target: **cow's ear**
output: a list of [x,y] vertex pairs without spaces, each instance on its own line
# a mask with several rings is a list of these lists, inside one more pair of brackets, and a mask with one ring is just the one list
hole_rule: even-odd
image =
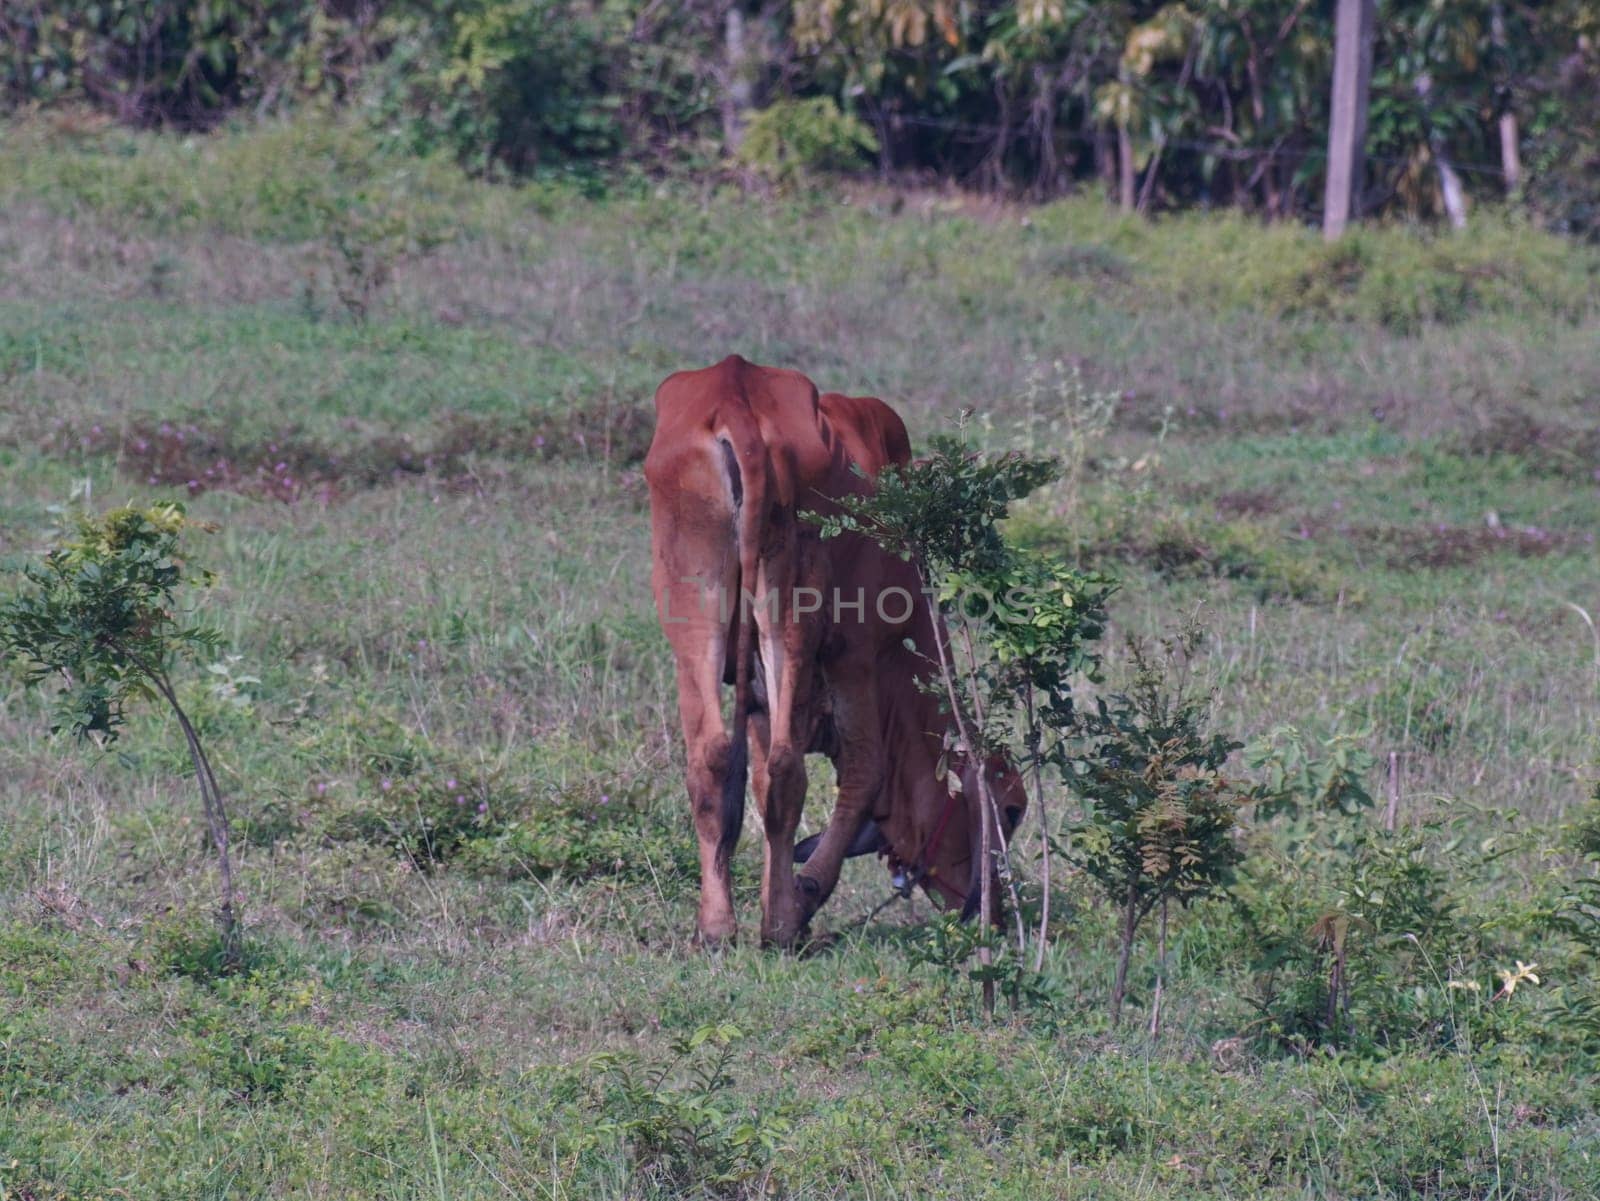
[[854,857],[882,852],[886,846],[886,840],[876,822],[869,817],[864,823],[846,853],[846,857]]
[[[846,859],[879,852],[887,845],[884,836],[874,820],[868,818],[845,853]],[[813,856],[823,836],[823,832],[818,832],[797,843],[794,849],[795,862],[804,864]]]
[[960,921],[964,923],[972,919],[978,912],[981,901],[981,884],[978,872],[975,865],[969,884],[967,896],[960,914]]

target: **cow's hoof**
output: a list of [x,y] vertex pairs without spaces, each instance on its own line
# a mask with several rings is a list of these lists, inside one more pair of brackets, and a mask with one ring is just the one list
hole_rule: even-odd
[[797,954],[804,959],[826,954],[839,945],[840,938],[836,932],[826,930],[814,933],[808,925],[803,941],[797,947]]
[[794,887],[787,897],[778,900],[762,922],[762,947],[775,947],[779,950],[794,950],[805,937],[819,903],[817,884],[797,874],[794,879]]
[[797,873],[794,878],[795,890],[800,908],[808,922],[820,907],[824,899],[820,882],[802,873]]
[[808,928],[803,922],[775,923],[763,931],[762,940],[762,947],[769,950],[791,951],[801,947],[808,933]]
[[720,924],[713,925],[699,924],[693,940],[696,946],[708,952],[714,953],[732,948],[737,940],[737,925],[732,923]]

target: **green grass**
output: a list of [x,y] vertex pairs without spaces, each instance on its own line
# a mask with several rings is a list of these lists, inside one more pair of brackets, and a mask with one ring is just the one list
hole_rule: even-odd
[[[1581,1198],[1600,1190],[1594,1050],[1560,1006],[1592,994],[1594,963],[1538,916],[1582,866],[1563,840],[1592,788],[1600,653],[1576,605],[1600,619],[1593,253],[1491,218],[1463,239],[1363,232],[1347,292],[1325,287],[1332,259],[1310,235],[1219,218],[1128,224],[1086,199],[1030,213],[861,194],[764,202],[631,184],[606,201],[472,185],[442,168],[387,159],[345,134],[292,126],[189,143],[108,133],[69,142],[30,126],[0,138],[0,555],[38,550],[75,483],[100,502],[188,493],[185,454],[137,448],[168,422],[238,468],[189,500],[218,530],[194,547],[220,579],[206,606],[252,683],[233,704],[199,671],[183,680],[234,808],[250,968],[220,980],[209,970],[211,878],[182,744],[154,711],[139,714],[114,756],[74,750],[47,738],[43,702],[0,675],[0,1183],[8,1198],[781,1196],[798,1197]],[[1315,743],[1343,731],[1380,761],[1399,753],[1401,809],[1488,959],[1445,963],[1394,1006],[1450,1006],[1443,1036],[1296,1055],[1251,1005],[1265,987],[1234,906],[1221,901],[1175,917],[1164,1031],[1143,1032],[1154,957],[1136,954],[1128,1023],[1107,1025],[1115,920],[1060,871],[1047,983],[1056,1001],[985,1025],[969,985],[927,963],[925,901],[862,920],[887,891],[881,865],[857,860],[819,923],[835,937],[805,957],[691,946],[696,881],[670,663],[649,602],[647,507],[627,429],[609,443],[574,436],[643,407],[662,375],[736,351],[895,402],[923,441],[970,406],[990,415],[990,442],[1016,442],[1031,361],[1067,360],[1121,399],[1078,492],[1051,490],[1024,507],[1013,532],[1117,573],[1106,675],[1126,671],[1121,633],[1157,631],[1202,605],[1218,728],[1247,741],[1291,723]],[[445,239],[400,250],[364,324],[340,304],[328,231],[341,204]],[[439,864],[409,858],[422,805],[448,805],[465,781],[489,806]],[[1543,981],[1491,1004],[1444,985],[1536,959]],[[752,818],[735,870],[745,932],[754,931],[758,850]],[[828,777],[816,772],[808,828],[823,820]],[[306,487],[272,482],[286,446]],[[1035,422],[1032,449],[1065,449]],[[732,1023],[682,1055],[675,1042]]]

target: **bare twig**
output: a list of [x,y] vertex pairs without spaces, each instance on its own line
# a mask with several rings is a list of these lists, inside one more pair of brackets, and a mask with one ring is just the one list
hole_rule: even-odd
[[[933,596],[924,578],[924,598],[929,611],[941,673],[957,730],[959,753],[971,758],[972,744],[955,686],[954,673]],[[989,872],[983,871],[980,888],[981,921],[988,921],[992,899]],[[983,984],[983,1003],[986,1016],[993,1017],[995,994],[993,981],[987,974]],[[979,962],[986,968],[993,964],[992,950],[986,941],[979,946]],[[980,821],[982,853],[986,864],[989,851],[988,823]],[[981,766],[978,774],[980,799],[987,790]]]
[[1166,968],[1168,918],[1168,898],[1164,896],[1161,902],[1161,908],[1158,939],[1158,966],[1150,1019],[1150,1033],[1153,1038],[1159,1035]]
[[[1008,868],[1005,879],[1016,921],[1019,956],[1026,951],[1026,934],[1021,915],[1020,899],[1009,871],[1009,845],[988,784],[986,759],[980,759],[976,765],[980,799],[981,820],[985,823],[983,861],[986,883],[997,862],[988,838],[991,828]],[[974,714],[980,736],[987,726],[978,684],[976,652],[969,627],[963,621],[961,628],[968,661],[968,677],[972,695]],[[986,921],[990,897],[984,900]]]
[[1029,680],[1025,689],[1025,707],[1028,730],[1033,799],[1038,809],[1041,845],[1041,910],[1035,956],[1035,973],[1042,971],[1046,951],[1051,897],[1051,852],[1048,823],[1042,786],[1040,754],[1040,737],[1035,711],[1033,682]]
[[1600,628],[1597,628],[1596,623],[1587,610],[1573,602],[1562,600],[1562,604],[1576,612],[1589,628],[1594,645],[1594,672],[1596,687],[1600,689]]
[[183,732],[200,789],[203,811],[217,859],[220,881],[220,899],[218,921],[225,964],[235,968],[241,959],[241,939],[234,904],[235,895],[230,850],[230,825],[225,805],[213,770],[197,733],[179,701],[168,677],[159,664],[152,664],[121,646],[124,655],[143,672],[170,706]]

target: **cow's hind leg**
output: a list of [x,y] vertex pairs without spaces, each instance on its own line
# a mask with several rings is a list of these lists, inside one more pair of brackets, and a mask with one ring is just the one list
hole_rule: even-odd
[[809,691],[809,663],[798,656],[789,656],[778,681],[776,705],[758,731],[753,747],[758,761],[753,777],[763,823],[764,839],[762,881],[762,941],[765,946],[791,947],[801,936],[813,909],[796,889],[793,852],[795,838],[803,811],[807,786],[802,743],[795,738],[796,713],[792,700],[794,689]]
[[697,930],[700,941],[712,946],[733,940],[736,933],[730,863],[742,818],[744,764],[735,761],[740,755],[722,714],[722,683],[727,657],[727,628],[719,610],[731,573],[712,571],[702,577],[680,572],[681,578],[659,580],[658,590],[670,597],[665,611],[672,617],[668,627],[676,664],[680,718],[686,747],[686,779],[702,874]]
[[[793,605],[794,578],[781,572],[763,573],[761,602],[755,611],[761,642],[761,665],[769,704],[765,728],[759,738],[764,762],[754,775],[765,835],[762,881],[762,942],[768,946],[791,947],[800,938],[815,907],[799,886],[794,870],[794,844],[806,797],[805,749],[811,739],[815,710],[814,676],[818,631],[815,624],[799,620],[784,605]],[[779,599],[775,605],[770,599],[775,592]]]
[[[732,941],[736,934],[736,920],[733,907],[730,854],[737,831],[728,831],[730,815],[725,812],[724,788],[731,773],[739,768],[732,760],[732,741],[723,727],[715,687],[706,693],[680,687],[680,698],[687,748],[687,785],[698,847],[701,881],[697,928],[699,940],[711,946]],[[680,663],[680,684],[685,666]]]
[[796,888],[793,849],[805,798],[806,782],[803,758],[792,742],[772,747],[767,763],[767,794],[763,817],[765,834],[762,885],[763,914],[761,939],[766,946],[791,947],[804,931],[811,909]]

